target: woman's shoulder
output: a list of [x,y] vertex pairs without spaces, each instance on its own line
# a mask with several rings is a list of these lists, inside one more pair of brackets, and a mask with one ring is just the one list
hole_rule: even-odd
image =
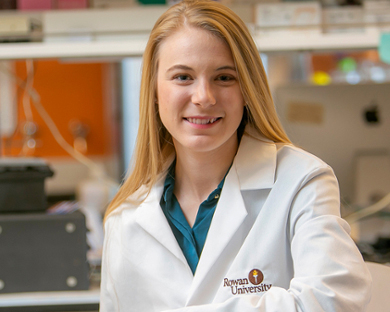
[[323,160],[318,157],[312,153],[292,144],[279,143],[275,143],[277,151],[277,160],[278,166],[287,166],[291,168],[299,168],[307,170],[323,169],[328,170],[332,170],[332,168]]
[[121,204],[114,210],[108,214],[105,218],[105,227],[118,227],[121,221],[125,219],[131,219],[139,205],[139,204],[136,203],[129,200],[127,200]]
[[247,153],[251,151],[262,154],[264,160],[264,153],[268,153],[267,158],[273,158],[278,170],[281,167],[294,168],[300,167],[304,171],[318,168],[331,169],[329,165],[324,161],[310,152],[305,150],[302,148],[291,143],[275,142],[258,133],[254,132],[251,128],[245,130],[247,135],[245,140],[247,145],[246,148]]
[[289,144],[283,144],[277,143],[277,160],[275,180],[281,183],[294,183],[297,185],[302,185],[314,179],[318,181],[327,181],[333,184],[338,185],[337,178],[332,168],[323,160],[311,153],[299,147]]
[[162,186],[167,172],[163,172],[163,173],[159,175],[156,182],[150,187],[147,185],[142,185],[139,189],[129,196],[105,217],[105,223],[111,223],[120,222],[117,220],[124,220],[130,222],[134,219],[137,211],[141,206],[147,206],[148,201],[154,200],[157,195],[161,192]]
[[128,217],[135,213],[136,209],[140,206],[147,196],[147,191],[146,186],[142,186],[138,190],[129,196],[105,217],[105,224],[110,223],[108,224],[114,223],[123,218],[124,215]]

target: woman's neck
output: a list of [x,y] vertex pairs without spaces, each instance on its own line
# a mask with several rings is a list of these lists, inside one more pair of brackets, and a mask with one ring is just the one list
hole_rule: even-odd
[[175,186],[174,193],[179,202],[185,216],[191,227],[195,221],[196,215],[199,207],[202,202],[207,199],[211,192],[215,190],[225,175],[232,163],[238,148],[238,141],[236,143],[224,148],[205,153],[197,153],[187,150],[176,148]]

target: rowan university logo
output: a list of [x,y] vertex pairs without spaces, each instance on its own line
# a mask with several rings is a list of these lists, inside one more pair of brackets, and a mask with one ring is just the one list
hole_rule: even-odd
[[263,273],[258,269],[253,269],[248,273],[248,278],[236,279],[232,279],[224,278],[224,283],[223,287],[230,287],[231,292],[233,295],[244,294],[249,293],[247,294],[254,293],[265,292],[271,288],[272,284],[263,283],[264,279]]
[[251,270],[248,276],[250,282],[254,285],[258,285],[262,282],[264,278],[263,274],[260,270],[254,269],[252,270]]

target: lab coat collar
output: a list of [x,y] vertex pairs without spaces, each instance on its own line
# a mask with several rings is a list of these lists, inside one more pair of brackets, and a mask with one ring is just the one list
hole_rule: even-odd
[[248,126],[247,125],[234,161],[234,165],[237,171],[239,181],[241,190],[250,190],[271,188],[275,182],[275,178],[277,157],[277,150],[274,142],[257,133],[255,130]]

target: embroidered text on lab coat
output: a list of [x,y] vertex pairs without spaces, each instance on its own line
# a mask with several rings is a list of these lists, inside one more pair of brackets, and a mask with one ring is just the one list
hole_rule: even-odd
[[[232,279],[224,278],[224,283],[223,287],[230,287],[232,295],[250,293],[265,292],[271,288],[272,284],[268,284],[262,283],[264,279],[263,273],[258,269],[254,269],[249,272],[248,278],[236,279]],[[249,282],[255,286],[245,286],[250,285]]]

